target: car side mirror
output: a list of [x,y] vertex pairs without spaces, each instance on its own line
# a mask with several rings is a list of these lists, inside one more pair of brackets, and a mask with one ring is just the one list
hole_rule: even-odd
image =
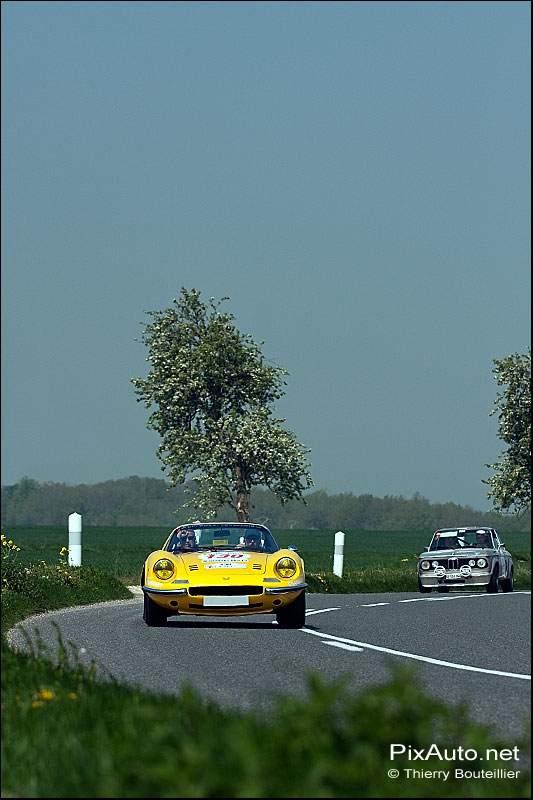
[[286,549],[288,549],[297,553],[298,552],[298,548],[296,546],[288,545]]
[[500,543],[500,548],[503,548],[501,549],[505,548],[505,543],[503,542]]

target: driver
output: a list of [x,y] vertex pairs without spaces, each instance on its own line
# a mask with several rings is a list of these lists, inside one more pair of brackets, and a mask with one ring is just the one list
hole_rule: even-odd
[[179,552],[186,552],[198,549],[197,548],[197,543],[195,534],[192,529],[182,529],[177,531],[179,546]]

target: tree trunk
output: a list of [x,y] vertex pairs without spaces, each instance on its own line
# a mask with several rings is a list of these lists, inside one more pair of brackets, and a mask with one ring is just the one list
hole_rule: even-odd
[[237,492],[237,518],[238,522],[249,522],[249,500],[248,496],[246,492]]
[[240,473],[239,469],[236,481],[236,502],[237,522],[249,522],[250,511],[249,506],[249,496],[246,490],[245,484]]

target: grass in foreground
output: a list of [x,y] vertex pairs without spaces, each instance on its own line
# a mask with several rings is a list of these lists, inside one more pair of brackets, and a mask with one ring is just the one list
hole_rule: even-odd
[[[175,697],[149,694],[116,684],[95,682],[94,671],[81,667],[62,645],[62,657],[57,667],[37,653],[27,656],[4,651],[2,662],[2,787],[14,797],[172,798],[421,797],[530,797],[530,776],[522,770],[518,776],[468,780],[455,776],[455,767],[478,772],[488,765],[483,759],[487,749],[510,747],[491,731],[469,720],[467,707],[450,708],[428,697],[419,687],[414,670],[393,669],[389,683],[353,694],[340,683],[326,684],[316,675],[309,675],[307,698],[281,697],[271,712],[231,712],[205,700],[190,687]],[[404,770],[414,765],[405,758],[393,761],[400,774],[396,779],[389,778],[391,739],[420,750],[435,742],[442,750],[462,747],[474,760],[446,763],[451,772],[449,781],[407,778]],[[523,755],[530,746],[526,739],[513,743]],[[509,771],[509,761],[490,764]]]

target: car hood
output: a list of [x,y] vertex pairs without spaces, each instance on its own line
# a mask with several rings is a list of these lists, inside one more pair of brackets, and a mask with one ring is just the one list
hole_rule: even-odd
[[203,573],[215,574],[217,570],[229,571],[244,575],[253,574],[261,574],[265,572],[269,555],[242,550],[220,550],[203,550],[192,553],[181,553],[175,557],[181,559],[187,572],[196,574]]
[[481,557],[494,554],[494,550],[487,548],[458,548],[456,549],[452,549],[433,551],[425,551],[418,556],[419,559],[428,560],[432,559],[456,557]]

